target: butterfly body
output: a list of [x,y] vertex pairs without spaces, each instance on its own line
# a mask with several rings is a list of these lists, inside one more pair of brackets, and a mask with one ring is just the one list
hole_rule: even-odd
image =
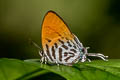
[[47,11],[49,12],[45,15],[42,26],[42,37],[41,35],[42,41],[42,46],[43,50],[40,54],[42,57],[42,62],[47,62],[54,63],[58,64],[71,65],[78,62],[79,61],[83,62],[87,60],[87,54],[88,56],[87,49],[88,48],[83,47],[82,43],[81,43],[75,35],[71,32],[70,31],[68,27],[65,23],[56,13],[52,11]]

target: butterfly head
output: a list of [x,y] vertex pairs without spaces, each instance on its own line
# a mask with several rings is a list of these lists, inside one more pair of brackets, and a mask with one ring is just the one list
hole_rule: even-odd
[[88,51],[87,50],[91,47],[84,47],[83,49],[82,47],[82,51],[84,54],[88,54]]
[[87,60],[87,56],[89,47],[83,47],[80,52],[81,52],[80,56],[80,60],[81,62],[85,62]]

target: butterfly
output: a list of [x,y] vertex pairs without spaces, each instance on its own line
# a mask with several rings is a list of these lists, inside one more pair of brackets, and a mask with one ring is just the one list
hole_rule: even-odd
[[87,49],[89,49],[89,47],[84,47],[82,43],[79,40],[76,35],[71,32],[67,25],[63,20],[56,12],[52,11],[48,11],[45,16],[43,20],[42,27],[41,37],[42,41],[42,50],[39,51],[39,53],[41,57],[41,62],[44,63],[42,62],[48,63],[46,62],[54,63],[58,65],[61,64],[71,66],[76,63],[79,62],[83,62],[87,61],[91,62],[91,60],[87,57],[90,56],[98,57],[100,58],[104,60],[104,61],[108,61],[107,60],[106,58],[109,56],[104,56],[103,54],[99,53],[89,53],[88,54]]

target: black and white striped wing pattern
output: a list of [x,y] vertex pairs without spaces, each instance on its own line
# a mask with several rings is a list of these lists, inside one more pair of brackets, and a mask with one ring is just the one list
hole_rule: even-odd
[[79,42],[75,36],[73,40],[67,40],[69,39],[63,40],[65,39],[61,40],[63,39],[58,39],[56,43],[55,42],[53,46],[49,46],[49,44],[51,43],[50,41],[47,45],[46,43],[44,50],[43,48],[43,51],[46,57],[49,62],[58,64],[71,65],[79,61],[79,60],[83,54],[82,51],[82,47],[83,49],[82,43]]

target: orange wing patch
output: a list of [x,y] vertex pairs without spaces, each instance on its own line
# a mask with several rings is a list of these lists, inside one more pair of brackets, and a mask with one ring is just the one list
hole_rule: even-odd
[[[45,16],[43,21],[42,28],[42,45],[44,48],[45,44],[49,44],[47,45],[51,46],[55,43],[58,43],[58,39],[60,39],[64,41],[66,41],[66,37],[68,40],[72,40],[74,36],[72,34],[65,23],[64,22],[55,12],[51,11],[49,11]],[[50,44],[47,43],[51,42],[50,43]]]

